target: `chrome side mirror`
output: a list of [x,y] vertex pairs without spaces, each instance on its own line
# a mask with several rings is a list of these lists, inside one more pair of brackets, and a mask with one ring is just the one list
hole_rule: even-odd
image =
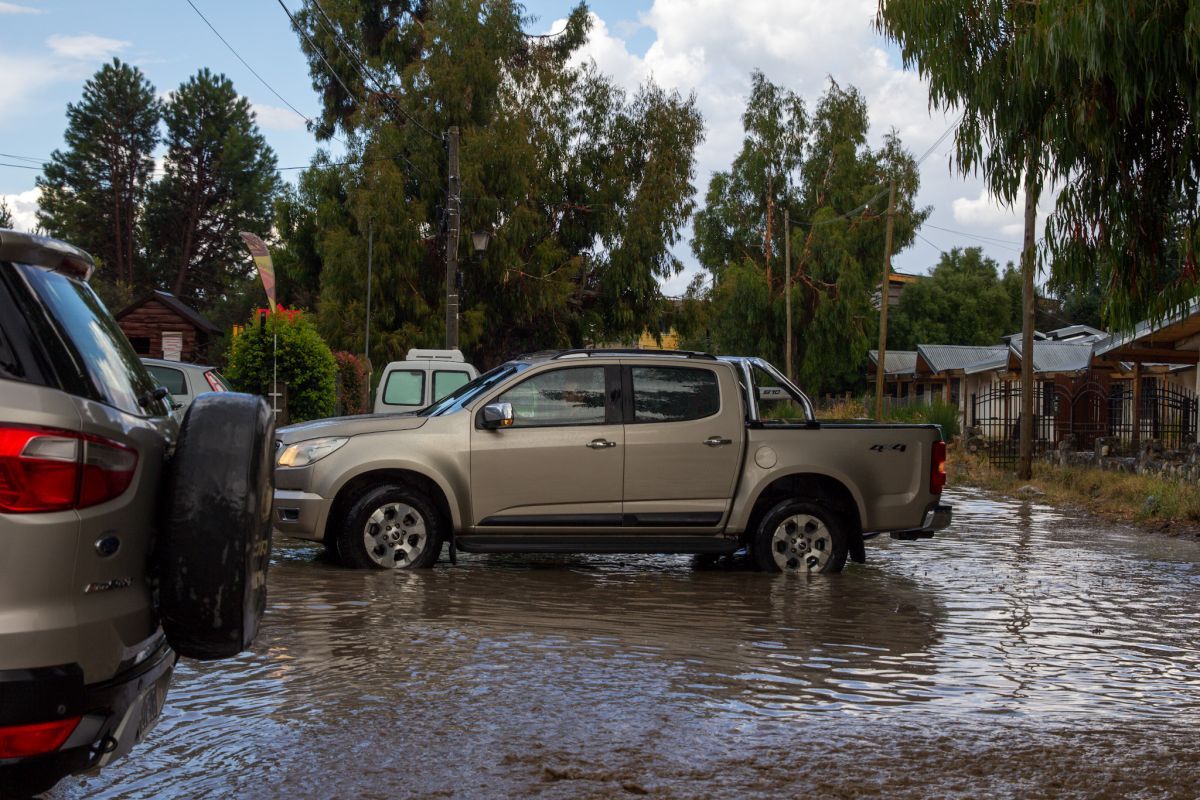
[[482,413],[482,427],[486,429],[495,429],[512,426],[514,422],[514,417],[511,403],[492,403],[484,406]]

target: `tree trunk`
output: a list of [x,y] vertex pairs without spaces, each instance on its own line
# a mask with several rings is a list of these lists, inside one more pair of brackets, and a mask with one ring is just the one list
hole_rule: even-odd
[[1032,477],[1034,430],[1034,353],[1035,303],[1036,237],[1035,233],[1038,192],[1035,171],[1036,163],[1032,149],[1026,160],[1024,238],[1022,255],[1023,303],[1021,382],[1021,416],[1019,450],[1018,477],[1026,481]]

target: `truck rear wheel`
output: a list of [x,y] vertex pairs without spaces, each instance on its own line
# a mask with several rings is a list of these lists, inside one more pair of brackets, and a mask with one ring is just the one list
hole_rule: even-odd
[[752,560],[756,568],[762,571],[801,574],[825,574],[841,572],[847,557],[848,549],[845,525],[840,516],[825,505],[813,499],[789,499],[779,503],[768,512],[754,533],[750,548]]
[[343,565],[366,569],[406,569],[431,567],[439,557],[442,544],[442,522],[433,504],[418,490],[399,484],[386,484],[366,491],[355,500],[337,539],[337,552]]

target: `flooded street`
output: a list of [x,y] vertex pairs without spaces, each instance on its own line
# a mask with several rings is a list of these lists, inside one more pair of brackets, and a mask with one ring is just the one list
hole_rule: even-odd
[[53,797],[591,797],[608,796],[1197,797],[1200,789],[1200,542],[1114,527],[1035,504],[984,500],[973,493],[951,492],[956,524],[931,542],[870,542],[867,566],[850,565],[844,575],[808,580],[729,569],[700,569],[686,556],[468,556],[420,573],[361,572],[330,566],[310,546],[277,540],[267,615],[255,651],[229,663],[182,662],[162,721],[146,743],[100,776],[67,779]]

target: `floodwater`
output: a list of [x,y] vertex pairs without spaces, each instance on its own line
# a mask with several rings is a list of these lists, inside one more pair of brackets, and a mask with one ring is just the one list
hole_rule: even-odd
[[867,566],[850,565],[844,575],[810,579],[698,567],[686,556],[472,557],[417,573],[357,572],[323,563],[318,548],[278,541],[270,578],[269,612],[254,652],[224,664],[182,662],[161,723],[135,753],[98,776],[71,778],[55,789],[54,797],[752,797],[1200,797],[1200,542],[1112,526],[1029,502],[1006,502],[955,491],[956,524],[931,542],[870,542]]

